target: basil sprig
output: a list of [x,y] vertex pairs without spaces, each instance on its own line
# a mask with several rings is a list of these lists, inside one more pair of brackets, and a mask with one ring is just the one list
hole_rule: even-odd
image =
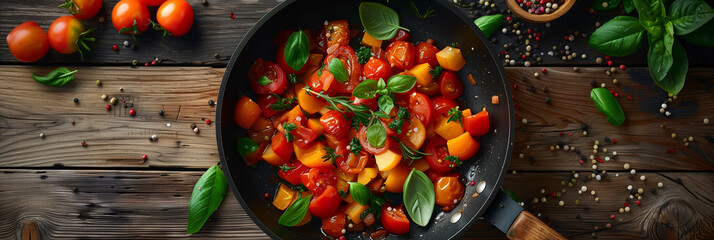
[[424,173],[416,169],[412,169],[405,182],[403,188],[403,197],[405,206],[408,213],[412,220],[419,226],[426,226],[429,222],[435,206],[435,195],[433,183],[430,180]]
[[32,78],[36,81],[48,86],[59,87],[63,86],[75,79],[74,78],[74,75],[78,70],[71,71],[65,67],[58,67],[45,76],[40,76],[33,73]]
[[349,80],[349,75],[343,63],[337,58],[333,58],[329,63],[328,67],[328,71],[334,76],[337,81],[341,82],[345,82]]
[[360,183],[356,182],[348,182],[349,186],[349,191],[354,201],[355,201],[362,205],[368,206],[371,195],[371,193],[368,188],[364,185]]
[[496,14],[494,15],[490,15],[482,16],[478,18],[474,21],[474,24],[483,32],[486,37],[490,37],[491,34],[497,30],[499,26],[503,23],[504,19],[504,16],[500,14]]
[[378,40],[388,40],[395,37],[399,29],[410,31],[402,26],[401,28],[398,14],[390,8],[379,3],[371,2],[362,2],[359,7],[359,14],[361,22],[368,34]]
[[308,37],[304,31],[298,30],[291,34],[287,41],[285,48],[284,55],[285,60],[289,67],[298,72],[307,62],[310,54],[309,41]]
[[601,113],[605,114],[608,122],[615,126],[621,126],[624,122],[625,118],[624,113],[618,102],[612,94],[605,88],[594,88],[591,92],[590,96],[592,100],[595,104],[597,108]]
[[309,205],[312,195],[307,195],[309,196],[302,197],[298,199],[290,205],[280,217],[278,221],[280,225],[291,227],[297,225],[305,216],[308,210]]
[[189,211],[187,229],[187,234],[195,233],[199,231],[210,216],[218,208],[226,194],[227,188],[227,184],[225,176],[223,172],[219,166],[215,165],[208,169],[198,180],[193,189],[189,204]]
[[392,92],[397,93],[403,93],[408,91],[413,88],[416,83],[416,77],[412,76],[404,75],[394,75],[390,77],[386,84],[374,80],[368,79],[363,81],[354,89],[352,94],[357,98],[364,99],[370,99],[376,97],[377,93],[381,95],[387,95]]
[[[685,40],[693,44],[703,46],[714,46],[714,27],[711,23],[714,18],[714,10],[704,0],[683,0],[673,1],[668,9],[663,0],[626,0],[623,4],[626,10],[637,9],[639,19],[626,16],[619,16],[606,23],[592,34],[589,41],[589,46],[600,52],[613,56],[626,56],[636,51],[639,47],[645,31],[646,31],[649,45],[648,56],[648,64],[652,78],[656,84],[669,93],[675,95],[679,93],[683,87],[688,69],[684,64],[688,63],[686,54],[683,48],[677,46],[675,36],[680,35]],[[667,15],[667,8],[671,15]]]

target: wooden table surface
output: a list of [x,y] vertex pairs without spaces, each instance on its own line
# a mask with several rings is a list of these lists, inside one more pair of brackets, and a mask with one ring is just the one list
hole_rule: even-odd
[[[228,239],[258,239],[267,237],[248,217],[231,193],[198,234],[185,234],[189,198],[193,185],[205,169],[219,162],[214,125],[206,125],[205,120],[215,118],[215,107],[207,104],[209,99],[216,99],[227,61],[239,41],[254,23],[279,2],[250,0],[210,0],[206,7],[197,0],[190,0],[196,14],[194,26],[187,36],[160,40],[160,33],[151,31],[139,36],[136,50],[123,47],[122,43],[132,37],[116,33],[108,18],[116,0],[105,0],[99,15],[108,19],[102,23],[97,17],[82,22],[98,28],[96,45],[83,63],[77,55],[61,55],[53,51],[36,64],[22,64],[12,57],[5,43],[0,44],[0,215],[0,239],[54,239],[58,238],[105,239],[167,239],[171,238]],[[561,49],[566,45],[579,56],[570,62],[543,54],[541,63],[528,68],[508,65],[506,72],[517,108],[515,147],[503,188],[512,190],[526,203],[525,208],[568,238],[660,238],[667,239],[686,238],[714,239],[714,124],[704,125],[703,118],[714,119],[714,50],[685,45],[691,64],[686,85],[678,97],[668,104],[669,118],[659,112],[660,105],[668,99],[667,94],[653,84],[647,69],[644,47],[632,56],[614,59],[616,67],[623,63],[628,67],[609,76],[604,73],[610,66],[595,63],[595,57],[605,57],[586,46],[587,38],[577,37],[572,43],[562,38],[575,32],[590,34],[596,22],[602,23],[619,14],[619,10],[594,14],[582,10],[591,1],[579,1],[569,13],[551,25],[522,25],[518,29],[532,28],[544,32],[537,53],[547,52],[554,45]],[[17,24],[34,19],[46,30],[55,18],[66,14],[55,0],[0,0],[0,35],[5,37]],[[627,120],[622,127],[612,127],[589,100],[590,80],[618,92]],[[46,87],[31,80],[30,73],[46,73],[59,65],[79,70],[74,81],[61,88]],[[598,165],[597,174],[606,169],[607,177],[600,181],[588,179],[592,172],[589,156],[596,140],[600,142],[600,157],[611,156],[616,151],[618,157]],[[504,234],[482,219],[462,237],[469,239],[505,238]],[[504,50],[503,44],[519,41],[514,33],[503,34],[499,31],[493,35],[496,51]],[[628,185],[643,189],[641,205],[629,199]],[[110,111],[104,109],[108,103],[99,98],[103,94],[123,100]],[[473,17],[485,12],[476,7],[462,10]],[[579,174],[573,188],[563,184],[573,180],[573,171]],[[508,48],[509,54],[516,56],[524,47]],[[158,66],[142,66],[155,58],[160,59]],[[624,169],[624,163],[637,170],[634,176]],[[618,213],[625,203],[630,203],[630,212]],[[196,135],[189,127],[194,122],[201,132]],[[537,79],[532,75],[544,68],[548,70]],[[136,117],[128,116],[130,107],[137,110]],[[113,43],[120,46],[118,53],[110,49]],[[583,194],[577,194],[582,185],[589,189]],[[150,135],[158,135],[158,141],[148,141]],[[582,124],[588,125],[587,135],[583,135]],[[131,67],[132,60],[137,60],[141,66]],[[564,151],[565,145],[578,150]],[[164,110],[167,114],[159,116],[157,110]]]

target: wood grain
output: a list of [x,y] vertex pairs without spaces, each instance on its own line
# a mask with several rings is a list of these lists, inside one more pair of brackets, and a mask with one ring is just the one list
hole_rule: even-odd
[[[205,125],[205,119],[214,119],[215,108],[207,104],[208,99],[216,99],[220,82],[224,69],[203,67],[80,67],[75,81],[62,88],[47,87],[30,80],[31,73],[46,73],[52,69],[47,67],[0,66],[0,84],[7,87],[0,89],[0,167],[151,167],[206,168],[218,162],[214,125]],[[658,112],[661,102],[666,100],[666,94],[651,84],[647,72],[640,68],[631,68],[625,73],[615,74],[621,84],[611,89],[621,92],[620,101],[626,113],[627,120],[624,126],[618,128],[610,125],[596,109],[589,98],[589,79],[610,83],[612,78],[602,74],[605,68],[582,68],[577,74],[569,68],[548,68],[547,73],[537,79],[529,76],[525,82],[521,77],[540,70],[533,68],[507,68],[507,75],[511,84],[518,84],[518,89],[512,89],[516,105],[516,144],[510,168],[517,170],[591,170],[589,162],[579,165],[580,156],[574,152],[548,151],[549,146],[561,141],[582,150],[582,155],[589,157],[594,140],[599,140],[611,152],[600,156],[611,155],[612,150],[618,152],[617,159],[600,165],[600,169],[617,170],[626,162],[638,170],[714,170],[714,144],[704,139],[708,135],[714,135],[714,124],[703,125],[702,118],[714,119],[714,101],[711,97],[712,69],[691,69],[688,82],[679,99],[671,104],[672,117],[668,118]],[[137,113],[134,117],[128,115],[129,108],[123,108],[120,102],[109,113],[104,108],[109,103],[100,99],[101,94],[115,96],[132,104]],[[685,147],[681,137],[693,136],[695,140],[689,147]],[[583,138],[580,123],[590,125],[589,134]],[[199,134],[193,133],[189,125],[196,122],[200,130]],[[605,144],[604,137],[617,139],[617,144]],[[159,139],[156,143],[147,139],[155,133]],[[160,108],[166,112],[163,118],[156,113]],[[100,88],[94,84],[98,78],[104,83]],[[667,154],[666,149],[675,148],[677,153]],[[140,160],[143,153],[148,155],[148,161]],[[676,133],[679,137],[675,139],[670,138],[670,133]],[[524,118],[529,121],[525,127],[520,121]],[[551,105],[544,102],[545,97],[551,98]],[[81,141],[87,141],[88,147],[81,147]],[[535,93],[528,90],[531,85],[537,89]],[[79,105],[72,102],[74,97],[79,98]],[[626,95],[632,95],[633,101],[626,100]],[[548,87],[547,94],[542,91],[543,85]],[[44,139],[39,137],[40,132],[46,134]],[[659,129],[659,124],[665,124],[665,129]]]
[[[186,238],[185,227],[187,216],[187,207],[192,187],[203,172],[197,171],[125,171],[103,170],[17,170],[3,169],[0,173],[0,216],[0,239],[11,239],[21,235],[28,225],[34,224],[41,239],[87,238],[96,239],[140,238],[145,239],[163,239]],[[607,180],[601,181],[578,182],[597,192],[600,202],[596,203],[589,194],[578,195],[575,189],[566,187],[566,192],[559,197],[551,197],[550,192],[561,190],[560,181],[568,179],[569,173],[542,172],[538,173],[522,173],[506,176],[503,188],[512,189],[527,203],[525,208],[569,239],[590,239],[593,232],[599,238],[695,238],[706,239],[714,237],[714,201],[714,195],[710,190],[714,185],[710,180],[714,177],[713,173],[670,172],[664,173],[647,173],[647,181],[634,180],[624,176],[616,177],[611,173]],[[221,206],[199,233],[191,235],[192,239],[263,239],[267,237],[246,215],[232,194],[228,194]],[[482,219],[464,235],[464,239],[485,238],[490,239],[505,238],[505,234],[500,232]],[[641,207],[630,201],[632,210],[628,213],[617,213],[629,194],[625,187],[630,184],[636,188],[643,187],[645,192]],[[547,196],[547,203],[531,204],[531,198]],[[659,181],[665,183],[663,188],[655,187]],[[580,199],[581,205],[574,205],[574,199]],[[558,206],[558,200],[566,201],[564,206]],[[604,228],[608,222],[612,225],[611,229]],[[541,188],[546,189],[546,194],[539,193]],[[649,190],[657,188],[656,194],[652,194]],[[615,214],[616,218],[611,220],[610,214]]]
[[[34,82],[30,77],[31,73],[47,73],[52,69],[47,67],[2,66],[0,76],[3,87],[0,93],[0,165],[17,167],[60,166],[101,167],[199,167],[204,168],[218,162],[214,124],[206,125],[205,120],[215,118],[215,106],[208,106],[208,99],[216,99],[223,70],[207,67],[79,67],[74,81],[61,88],[50,87]],[[111,103],[100,98],[102,94],[119,99],[109,112],[104,108]],[[200,133],[195,134],[189,126],[193,123],[197,124]],[[157,135],[158,141],[149,141],[151,135]],[[131,108],[136,110],[136,116],[128,115]],[[103,82],[99,88],[95,83],[96,79]],[[164,110],[164,116],[158,115],[158,110]],[[149,158],[145,161],[141,159],[145,153]],[[74,98],[80,99],[78,105],[73,102]],[[81,145],[82,140],[88,144],[86,148]],[[44,133],[45,137],[40,139],[40,133]]]
[[558,239],[565,240],[565,238],[540,220],[540,219],[531,213],[524,210],[516,219],[511,226],[506,235],[509,239],[516,240],[530,240],[528,239],[537,240]]
[[[191,30],[187,35],[180,37],[168,37],[161,42],[161,32],[150,30],[137,36],[136,51],[122,46],[124,41],[134,42],[129,35],[119,34],[110,21],[111,10],[118,0],[105,0],[97,17],[82,21],[86,26],[98,28],[94,35],[97,39],[90,54],[85,54],[85,62],[81,62],[79,54],[62,55],[52,50],[38,64],[55,64],[59,63],[117,65],[130,65],[133,60],[138,60],[140,64],[150,61],[156,57],[165,65],[200,65],[225,66],[238,43],[253,25],[266,13],[281,2],[276,0],[209,0],[208,6],[203,6],[200,1],[190,1],[195,14],[195,21]],[[552,27],[547,27],[542,24],[519,23],[518,28],[512,28],[516,21],[501,25],[510,31],[506,34],[501,33],[501,29],[492,35],[495,52],[506,50],[517,62],[517,66],[523,66],[523,61],[519,57],[525,53],[526,44],[522,41],[518,41],[518,35],[509,30],[520,30],[524,33],[528,29],[543,32],[540,42],[532,41],[533,54],[541,57],[543,65],[595,65],[595,58],[604,56],[587,46],[587,38],[577,36],[573,42],[563,40],[563,36],[573,35],[575,31],[587,34],[594,32],[596,22],[603,23],[617,15],[624,14],[620,9],[596,14],[583,12],[583,7],[588,7],[591,3],[587,1],[578,1],[572,9],[562,17],[552,22]],[[35,21],[46,30],[56,18],[67,15],[67,11],[56,7],[59,1],[49,0],[30,1],[16,0],[5,0],[0,2],[0,36],[5,36],[15,27],[24,21]],[[714,64],[714,48],[699,48],[683,43],[692,65]],[[498,11],[489,7],[459,8],[471,19],[500,12],[505,14],[507,9],[504,1],[496,1]],[[642,66],[646,65],[646,45],[637,52],[630,56],[614,59],[615,63]],[[6,44],[0,44],[0,64],[19,64],[10,53]],[[569,45],[570,51],[578,54],[574,60],[563,61],[557,52],[564,49],[564,45]],[[552,46],[559,46],[555,57],[547,54]],[[521,42],[505,50],[503,44]],[[114,44],[120,45],[120,49],[117,53],[111,49]],[[104,22],[99,22],[99,16],[106,18]],[[155,16],[156,7],[149,9]],[[231,11],[236,15],[235,19],[230,18]],[[581,54],[586,54],[586,58],[582,59]],[[572,23],[579,23],[575,27]]]

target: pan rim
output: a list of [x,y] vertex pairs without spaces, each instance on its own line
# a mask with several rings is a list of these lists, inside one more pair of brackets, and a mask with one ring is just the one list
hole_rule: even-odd
[[[485,195],[487,199],[474,216],[470,217],[468,222],[460,229],[453,234],[449,239],[456,239],[465,233],[485,212],[490,206],[495,197],[494,193],[500,189],[511,159],[514,141],[515,127],[514,106],[510,97],[506,97],[511,95],[504,69],[502,65],[497,62],[495,49],[488,42],[484,41],[486,37],[474,23],[457,8],[447,1],[435,1],[448,9],[473,31],[484,45],[489,53],[490,60],[494,62],[498,74],[502,80],[503,88],[505,89],[505,100],[500,104],[507,104],[509,115],[507,141],[505,152],[503,155],[503,162],[495,184],[487,184],[494,187],[488,187],[480,195]],[[223,143],[223,135],[221,129],[221,114],[224,107],[233,107],[231,106],[224,106],[223,100],[228,79],[239,56],[250,40],[260,28],[276,14],[297,0],[286,0],[269,11],[246,33],[234,51],[228,63],[221,83],[217,100],[216,115],[216,138],[221,165],[225,166],[223,169],[231,190],[243,209],[255,224],[265,233],[273,239],[281,239],[263,224],[250,209],[249,205],[244,201],[233,180],[225,154]]]

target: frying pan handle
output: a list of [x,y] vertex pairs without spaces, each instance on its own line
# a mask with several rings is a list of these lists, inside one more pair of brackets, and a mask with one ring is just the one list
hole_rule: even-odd
[[485,218],[499,229],[506,233],[507,238],[516,240],[525,239],[566,239],[532,214],[526,211],[515,201],[506,195],[503,190],[499,190],[496,194],[495,198],[484,215]]

